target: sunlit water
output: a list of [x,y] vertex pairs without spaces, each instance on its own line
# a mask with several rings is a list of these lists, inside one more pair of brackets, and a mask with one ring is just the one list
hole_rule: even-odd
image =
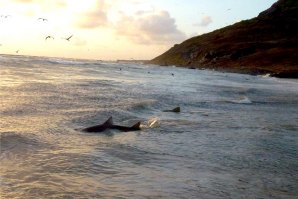
[[[294,80],[282,80],[273,78],[168,67],[113,63],[94,61],[0,55],[0,83],[1,183],[1,198],[188,198],[297,198],[298,192],[298,82]],[[101,123],[113,115],[114,122],[121,125],[130,125],[142,120],[143,130],[132,132],[109,131],[104,134],[83,133],[80,129]],[[175,108],[181,106],[181,113],[162,112],[162,110]],[[156,122],[149,128],[150,121]]]

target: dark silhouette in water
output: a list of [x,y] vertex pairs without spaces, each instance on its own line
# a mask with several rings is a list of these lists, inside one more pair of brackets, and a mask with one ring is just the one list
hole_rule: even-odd
[[177,113],[180,112],[180,107],[177,107],[171,110],[165,110],[162,112],[173,112]]
[[130,127],[122,126],[118,125],[114,125],[113,122],[112,117],[110,117],[107,121],[102,124],[94,126],[93,126],[83,129],[84,132],[94,132],[94,133],[98,132],[102,132],[108,129],[115,129],[124,132],[130,131],[134,131],[141,130],[140,125],[142,123],[138,122]]

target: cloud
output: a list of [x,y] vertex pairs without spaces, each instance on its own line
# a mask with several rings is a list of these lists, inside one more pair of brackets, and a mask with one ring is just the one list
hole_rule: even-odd
[[67,2],[66,2],[63,0],[56,0],[56,2],[55,2],[58,7],[62,7],[62,8],[67,6]]
[[86,40],[75,37],[74,40],[74,44],[77,46],[86,46],[87,45],[87,41]]
[[107,25],[108,21],[107,12],[108,5],[106,4],[104,0],[98,0],[96,6],[90,10],[87,11],[80,14],[78,21],[76,23],[77,27],[86,29],[90,29],[100,27]]
[[54,4],[60,6],[65,6],[66,4],[66,0],[52,0],[48,2],[44,2],[36,0],[13,0],[14,2],[23,3],[35,3],[40,4],[47,3],[48,6],[49,3]]
[[87,29],[96,28],[101,26],[105,26],[107,23],[107,16],[106,12],[105,12],[101,10],[95,10],[97,11],[93,11],[85,13],[84,14],[77,23],[77,25],[79,28],[83,28]]
[[122,18],[115,27],[117,35],[124,37],[126,37],[136,43],[141,44],[171,44],[183,41],[187,37],[184,33],[177,29],[177,27],[175,23],[175,19],[171,17],[167,11],[163,11],[157,12],[152,11],[150,12],[138,12],[136,16],[132,17],[133,16],[122,16]]
[[14,0],[15,2],[26,3],[30,3],[34,1],[35,0]]
[[[18,6],[23,8],[23,10],[26,9],[30,8],[36,11],[36,10],[40,10],[43,12],[52,12],[57,11],[57,8],[63,8],[67,7],[67,0],[53,0],[49,1],[31,0],[12,0],[15,4],[10,4],[17,7],[19,7]],[[11,0],[10,0],[10,2],[9,3],[11,3]],[[7,2],[8,6],[9,4]],[[1,0],[3,1],[5,0]]]
[[213,22],[211,17],[209,16],[204,16],[201,20],[201,22],[199,23],[193,24],[196,26],[206,27]]

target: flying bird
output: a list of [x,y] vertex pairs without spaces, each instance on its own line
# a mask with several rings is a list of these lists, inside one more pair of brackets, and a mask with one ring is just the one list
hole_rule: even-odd
[[47,21],[49,21],[45,18],[38,18],[38,20]]
[[51,36],[47,36],[45,39],[45,40],[49,39],[53,39],[55,38]]
[[72,35],[66,38],[64,38],[65,40],[70,41],[70,39],[74,36]]
[[6,18],[11,17],[11,15],[1,15],[1,18]]

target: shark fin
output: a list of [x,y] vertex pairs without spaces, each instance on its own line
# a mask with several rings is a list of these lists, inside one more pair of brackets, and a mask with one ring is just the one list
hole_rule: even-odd
[[113,121],[112,116],[102,125],[109,126],[113,125]]
[[175,107],[177,108],[172,109],[172,112],[180,112],[180,107]]
[[176,107],[176,108],[169,110],[165,110],[162,112],[175,112],[176,113],[180,112],[180,107]]
[[136,129],[140,130],[140,128],[141,122],[138,122],[131,127],[132,129]]

